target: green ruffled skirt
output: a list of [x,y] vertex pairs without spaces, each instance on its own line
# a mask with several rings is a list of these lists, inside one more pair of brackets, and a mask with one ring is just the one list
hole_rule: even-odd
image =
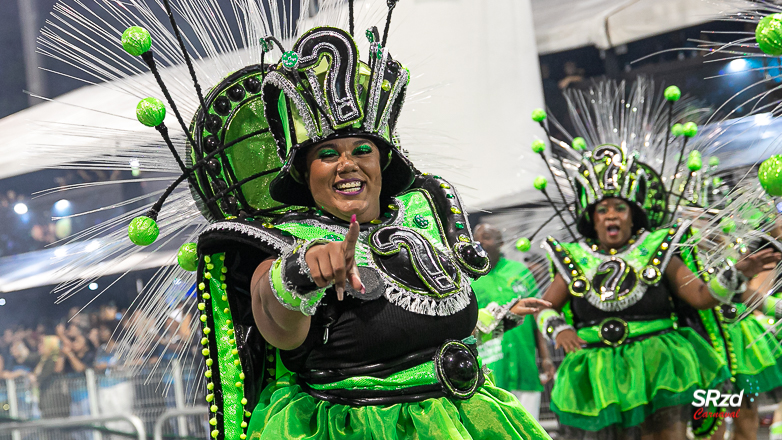
[[248,439],[255,440],[303,439],[388,440],[416,439],[425,440],[439,440],[550,439],[550,437],[519,403],[513,395],[492,385],[489,380],[470,399],[460,400],[445,398],[428,399],[420,402],[375,406],[354,407],[331,403],[314,398],[302,390],[293,377],[286,375],[265,388],[253,413],[248,428]]
[[778,388],[782,387],[782,351],[775,349],[778,342],[772,333],[763,334],[765,329],[755,318],[751,316],[733,324],[729,324],[728,331],[731,339],[736,365],[736,383],[739,388],[744,390],[745,394],[769,392]]
[[627,428],[641,424],[647,417],[662,408],[688,404],[693,401],[693,392],[698,389],[708,389],[730,378],[726,363],[703,338],[690,328],[681,328],[675,331],[617,347],[591,348],[568,354],[560,366],[552,394],[551,408],[558,416],[561,424],[589,431],[598,431],[612,425]]

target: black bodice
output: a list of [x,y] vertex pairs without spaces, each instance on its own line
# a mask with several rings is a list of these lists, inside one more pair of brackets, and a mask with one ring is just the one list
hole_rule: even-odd
[[623,310],[617,311],[603,311],[593,306],[584,297],[571,297],[571,308],[573,315],[574,325],[577,329],[598,324],[605,319],[611,317],[620,317],[627,321],[642,321],[666,318],[670,318],[674,310],[671,300],[671,291],[664,278],[660,283],[648,287],[642,298],[638,302]]
[[[328,292],[317,313],[313,317],[308,335],[304,343],[294,350],[282,351],[280,355],[285,367],[295,372],[315,370],[350,368],[397,359],[408,354],[428,349],[435,349],[448,339],[460,340],[469,336],[475,328],[477,317],[477,302],[472,294],[470,304],[464,309],[450,316],[431,316],[413,313],[390,303],[383,297],[370,301],[364,301],[348,296],[340,302],[333,291]],[[328,337],[324,338],[327,329]]]

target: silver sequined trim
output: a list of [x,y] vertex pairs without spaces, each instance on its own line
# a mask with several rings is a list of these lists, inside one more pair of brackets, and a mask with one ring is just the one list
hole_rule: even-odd
[[368,103],[363,125],[364,130],[373,133],[377,133],[376,122],[380,96],[383,93],[382,86],[385,68],[388,61],[388,53],[387,49],[383,48],[381,50],[382,55],[381,59],[376,61],[373,67],[374,77],[374,82],[370,86],[368,99]]
[[[326,35],[338,39],[343,42],[348,49],[348,55],[346,73],[346,78],[344,78],[344,86],[347,87],[356,80],[352,78],[356,75],[356,61],[354,57],[355,50],[355,46],[353,42],[348,40],[344,35],[331,31],[322,30],[308,35],[297,43],[297,47],[303,46],[309,39],[319,39]],[[339,51],[330,43],[324,41],[315,45],[312,50],[313,55],[307,56],[303,56],[300,61],[300,65],[314,63],[319,56],[319,49],[322,47],[331,47],[330,53],[332,58],[332,71],[339,71],[341,65],[344,61],[339,56]],[[350,107],[349,113],[344,116],[344,120],[336,121],[337,116],[331,106],[328,107],[329,111],[329,117],[333,125],[340,125],[354,119],[358,118],[360,114],[359,108],[352,102],[342,100],[342,104]],[[332,104],[336,105],[338,100],[335,91],[337,89],[339,78],[335,75],[333,75],[327,91],[331,94]],[[344,90],[345,94],[359,102],[355,94],[355,90]],[[311,78],[309,83],[313,84]],[[319,103],[323,100],[320,98]]]
[[294,84],[290,82],[287,78],[277,72],[272,71],[265,75],[264,86],[268,83],[276,87],[284,93],[287,97],[291,99],[296,106],[304,124],[309,136],[313,141],[317,141],[320,137],[318,129],[315,124],[314,117],[309,106],[296,89]]
[[[410,312],[432,316],[447,316],[452,315],[466,308],[471,302],[470,276],[460,269],[461,281],[458,291],[445,298],[435,299],[406,289],[386,274],[375,264],[370,247],[367,243],[370,235],[380,227],[395,225],[400,225],[404,222],[405,207],[395,199],[394,201],[398,209],[397,215],[391,222],[374,226],[359,234],[356,257],[359,264],[377,270],[385,286],[384,296],[390,302]],[[295,222],[327,230],[345,236],[349,227],[322,223],[316,219],[306,219]],[[452,251],[440,243],[432,243],[437,249],[456,261]],[[458,269],[460,265],[455,265]]]
[[203,233],[207,233],[215,231],[231,231],[238,232],[256,239],[258,239],[270,245],[280,252],[282,252],[291,245],[290,243],[260,228],[242,223],[230,222],[220,222],[210,225]]
[[[296,286],[285,279],[283,266],[280,274],[282,282],[288,294],[295,298],[299,298],[301,301],[300,305],[297,307],[287,303],[281,296],[275,287],[275,284],[272,278],[272,270],[269,271],[269,281],[272,292],[278,301],[287,309],[294,311],[298,311],[306,315],[310,316],[314,315],[321,300],[324,295],[326,288],[319,288],[313,291],[303,294],[298,292]],[[293,246],[284,252],[282,256],[275,261],[273,265],[284,264],[285,259],[291,256]],[[321,297],[316,302],[312,303],[312,298],[317,296]]]
[[[648,285],[640,280],[636,284],[635,289],[624,298],[620,300],[607,302],[601,300],[600,296],[592,287],[583,295],[588,302],[595,307],[603,311],[621,311],[637,303],[643,296],[647,289]],[[689,222],[684,222],[677,230],[672,241],[671,247],[666,254],[661,264],[657,266],[663,274],[666,268],[674,254],[672,247],[678,243],[682,236],[689,228]],[[543,245],[549,255],[551,260],[567,284],[573,280],[569,270],[556,257],[556,253],[548,241],[544,241]],[[615,255],[606,255],[591,250],[591,248],[584,243],[580,243],[591,254],[602,261],[607,261],[615,257],[620,257],[641,244],[650,233],[645,232],[637,241],[634,245]],[[595,275],[594,270],[586,271],[581,268],[587,278],[591,281]],[[640,275],[645,267],[635,267],[627,263]],[[650,259],[654,258],[653,254]]]
[[383,133],[388,124],[391,115],[394,109],[394,102],[403,89],[406,87],[408,79],[409,73],[407,70],[400,66],[401,72],[394,85],[394,88],[386,102],[386,106],[381,117],[380,121],[377,125],[377,133]]
[[564,324],[566,325],[560,325],[553,329],[550,340],[552,342],[556,342],[556,338],[558,334],[565,330],[569,329],[575,331],[575,329],[570,325]]

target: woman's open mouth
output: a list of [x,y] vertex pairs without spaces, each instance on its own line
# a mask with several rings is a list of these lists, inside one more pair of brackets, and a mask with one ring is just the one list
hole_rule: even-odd
[[334,184],[334,188],[336,192],[342,195],[346,195],[350,196],[359,194],[364,191],[365,186],[365,182],[357,179],[347,179],[338,182]]
[[619,235],[621,228],[617,225],[608,225],[606,228],[607,235],[610,237],[616,237]]

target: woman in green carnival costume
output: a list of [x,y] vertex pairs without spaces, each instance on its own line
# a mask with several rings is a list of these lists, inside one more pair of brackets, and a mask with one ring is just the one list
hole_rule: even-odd
[[[625,438],[686,439],[686,421],[695,390],[713,388],[729,378],[725,356],[718,353],[716,339],[722,331],[716,318],[707,320],[698,314],[682,320],[698,322],[678,322],[679,304],[712,313],[715,306],[728,302],[745,288],[745,281],[763,270],[765,264],[779,261],[779,255],[767,250],[733,264],[727,263],[700,278],[694,274],[702,272],[693,246],[681,247],[692,235],[687,223],[661,227],[668,215],[669,194],[659,174],[648,163],[641,160],[641,153],[654,158],[650,144],[659,144],[667,151],[667,135],[654,139],[655,119],[633,125],[644,118],[662,114],[649,94],[648,86],[641,80],[625,101],[624,84],[604,84],[589,92],[588,99],[577,97],[570,102],[592,102],[591,107],[572,112],[588,121],[576,127],[591,129],[589,139],[595,147],[567,170],[576,199],[573,214],[577,231],[583,238],[566,243],[550,237],[543,243],[552,265],[552,282],[543,297],[554,306],[537,313],[538,328],[567,352],[552,393],[552,408],[557,414],[566,438]],[[699,155],[686,161],[691,173],[700,169]],[[550,200],[545,179],[539,178],[535,185]],[[568,212],[556,212],[566,225]],[[542,122],[545,115],[532,115]]]
[[[456,192],[440,177],[417,173],[401,153],[393,135],[408,80],[407,70],[379,46],[370,66],[359,62],[349,33],[333,28],[316,28],[303,35],[289,53],[299,54],[298,66],[283,65],[266,74],[263,86],[265,115],[286,164],[269,187],[274,200],[311,209],[286,215],[269,227],[259,227],[251,234],[258,252],[230,257],[259,261],[248,284],[256,326],[268,343],[280,349],[277,370],[284,368],[294,373],[280,375],[262,391],[247,430],[260,438],[396,438],[533,439],[549,437],[510,394],[494,387],[483,375],[471,335],[476,323],[477,305],[468,281],[486,271],[488,262],[484,251],[474,243]],[[248,236],[223,237],[228,224],[252,228],[252,222],[236,221],[223,225],[218,223],[201,237],[211,243],[202,247],[207,255],[227,249]],[[310,51],[330,44],[330,64]],[[333,67],[347,64],[347,75],[332,83]],[[295,87],[305,82],[312,100]],[[544,304],[540,300],[529,299],[527,305]],[[220,238],[209,237],[213,230]]]
[[[399,147],[396,129],[409,79],[409,70],[391,57],[376,28],[369,28],[370,53],[367,64],[361,60],[352,33],[333,27],[317,27],[304,33],[276,64],[248,66],[230,75],[210,91],[193,119],[190,167],[178,181],[188,180],[207,218],[216,219],[198,237],[197,253],[181,251],[181,264],[197,271],[196,283],[202,327],[212,437],[220,439],[408,439],[545,439],[550,437],[509,392],[496,388],[484,374],[472,335],[479,310],[469,282],[488,271],[488,256],[474,240],[457,192],[443,178],[416,171]],[[154,209],[133,221],[130,232],[136,240],[154,229]],[[521,301],[513,311],[523,316],[548,303],[534,298]],[[264,53],[283,46],[277,39],[262,39]]]
[[[782,353],[777,349],[778,341],[755,316],[754,312],[775,316],[778,301],[772,294],[777,274],[776,265],[771,263],[756,277],[748,282],[748,288],[730,304],[721,305],[720,313],[724,320],[726,332],[731,342],[731,359],[735,365],[733,379],[735,393],[744,393],[740,412],[733,419],[732,438],[743,440],[756,439],[759,428],[758,395],[764,394],[774,401],[778,401],[782,390]],[[720,254],[727,255],[735,261],[746,255],[756,254],[760,252],[782,252],[782,245],[774,237],[778,229],[774,227],[776,214],[775,202],[764,194],[764,189],[753,179],[754,183],[747,182],[733,189],[726,199],[733,200],[721,209],[721,215],[700,231],[703,237],[719,237],[713,241],[723,248]],[[708,265],[709,256],[704,259]],[[701,244],[711,240],[705,239]]]
[[[158,322],[168,314],[166,296],[178,285],[194,285],[204,376],[212,439],[505,439],[534,440],[551,438],[510,393],[495,387],[484,373],[473,336],[479,308],[469,282],[488,271],[488,256],[474,240],[458,194],[445,179],[416,171],[400,148],[397,127],[411,74],[391,56],[385,44],[395,0],[381,4],[389,8],[383,36],[373,25],[365,33],[370,51],[362,61],[354,35],[354,2],[348,1],[349,32],[335,27],[316,27],[301,34],[288,51],[280,40],[293,41],[292,23],[330,22],[346,15],[344,2],[317,2],[321,9],[313,18],[303,3],[298,17],[279,18],[285,12],[255,0],[235,0],[226,12],[213,3],[195,5],[188,1],[109,3],[96,1],[107,19],[80,2],[57,9],[55,16],[85,39],[51,29],[45,33],[55,53],[102,79],[123,78],[118,87],[147,86],[154,77],[168,104],[150,96],[137,106],[137,119],[160,133],[181,174],[150,208],[130,222],[128,234],[134,244],[152,247],[160,235],[168,241],[195,227],[198,243],[184,243],[178,254],[179,267],[167,272],[139,306],[148,322]],[[127,157],[141,157],[142,152],[124,150],[121,144],[100,159],[127,166]],[[548,303],[527,298],[513,309],[522,316]],[[118,52],[111,30],[136,22],[121,37],[122,48],[137,59]],[[81,60],[83,40],[88,40],[102,63]],[[164,120],[169,108],[184,135],[172,136]],[[181,85],[191,78],[197,100],[183,94]],[[205,78],[221,78],[204,95],[199,82]],[[158,59],[186,65],[166,70],[158,69]],[[153,74],[135,81],[141,65],[146,65]],[[162,161],[159,145],[143,153]],[[188,126],[182,112],[189,107],[194,115]],[[136,342],[133,349],[143,357],[144,341]],[[194,63],[189,51],[210,59]],[[162,80],[173,77],[177,80],[170,89]],[[161,6],[170,20],[158,21]],[[176,191],[187,180],[188,191]]]

